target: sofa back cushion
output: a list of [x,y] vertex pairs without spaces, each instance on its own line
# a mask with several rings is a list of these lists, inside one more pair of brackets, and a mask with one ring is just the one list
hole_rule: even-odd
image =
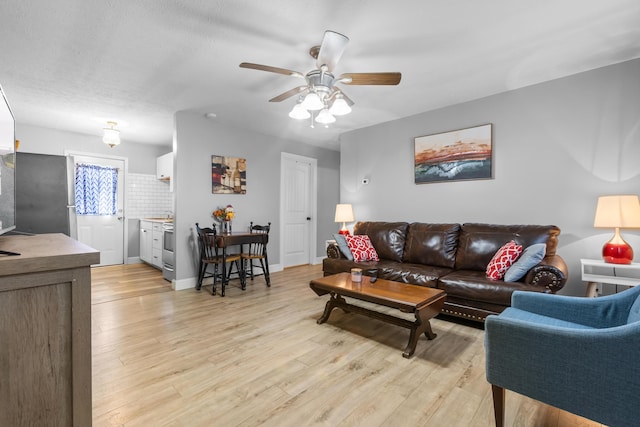
[[407,240],[405,246],[403,261],[409,263],[420,264],[441,267],[454,268],[455,264],[455,258],[460,228],[460,224],[439,224],[413,223],[408,226]]
[[546,256],[556,255],[557,237],[560,233],[560,229],[552,225],[545,226],[537,225],[502,225],[467,223],[462,225],[456,257],[455,268],[459,270],[480,270],[484,271],[494,255],[504,244],[512,240],[526,248],[533,244],[546,243]]
[[354,227],[354,234],[359,235],[368,235],[370,240],[380,259],[390,260],[400,262],[403,257],[408,223],[404,222],[358,222]]

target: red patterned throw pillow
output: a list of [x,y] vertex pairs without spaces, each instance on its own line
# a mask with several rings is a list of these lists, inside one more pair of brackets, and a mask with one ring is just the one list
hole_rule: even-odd
[[378,255],[375,249],[372,245],[368,236],[366,235],[355,235],[353,236],[345,236],[348,246],[354,257],[354,261],[358,262],[363,261],[379,261]]
[[523,251],[523,247],[512,240],[500,248],[493,257],[486,268],[486,277],[493,280],[499,280],[503,278],[509,267],[513,264]]

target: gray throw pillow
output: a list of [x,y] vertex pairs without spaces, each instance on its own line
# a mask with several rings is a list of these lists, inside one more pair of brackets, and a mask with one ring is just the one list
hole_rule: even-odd
[[528,246],[519,258],[511,266],[506,272],[504,276],[504,281],[514,282],[520,280],[529,270],[540,262],[544,258],[546,251],[546,244],[541,243]]
[[333,235],[340,250],[343,254],[348,260],[353,261],[353,256],[349,248],[345,238],[344,235],[338,234],[333,234]]

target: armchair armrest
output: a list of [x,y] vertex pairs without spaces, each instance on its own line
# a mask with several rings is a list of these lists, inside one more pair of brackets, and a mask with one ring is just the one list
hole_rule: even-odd
[[486,369],[487,380],[492,384],[517,392],[568,411],[596,420],[602,420],[604,413],[606,425],[630,426],[635,424],[640,417],[640,407],[637,403],[637,397],[640,393],[640,384],[637,380],[640,370],[637,361],[637,355],[640,351],[640,322],[607,329],[573,329],[492,316],[488,316],[485,323]]
[[512,307],[541,315],[555,318],[596,328],[606,328],[626,324],[631,306],[640,295],[640,286],[619,293],[597,298],[590,298],[515,291],[512,295]]
[[531,269],[527,274],[525,278],[525,283],[531,285],[545,287],[550,293],[555,293],[564,287],[568,277],[568,269],[563,259],[558,255],[554,255],[550,256],[547,256],[538,264]]

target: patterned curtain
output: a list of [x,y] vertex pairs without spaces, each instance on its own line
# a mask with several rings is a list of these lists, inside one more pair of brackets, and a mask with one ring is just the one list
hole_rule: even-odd
[[75,174],[75,198],[76,214],[81,215],[115,215],[117,210],[117,178],[118,172],[117,168],[111,167],[87,164],[77,164]]

